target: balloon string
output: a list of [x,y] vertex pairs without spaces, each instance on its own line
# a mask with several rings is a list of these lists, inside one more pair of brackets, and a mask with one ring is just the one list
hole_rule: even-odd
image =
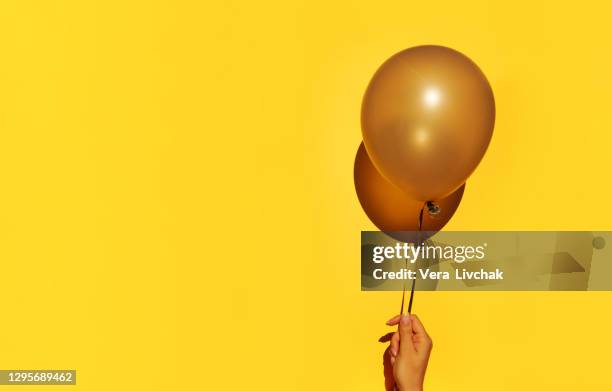
[[[418,227],[419,233],[417,237],[417,245],[420,245],[421,239],[421,233],[422,229],[423,217],[424,210],[427,204],[428,203],[424,203],[421,209],[419,214]],[[413,302],[415,287],[416,280],[416,276],[412,280],[412,284],[408,307],[407,311],[409,315],[412,310],[412,306]],[[403,288],[400,315],[402,315],[404,310],[404,306],[406,289],[406,283],[404,280]],[[405,268],[408,269],[408,261],[406,258],[405,263]]]

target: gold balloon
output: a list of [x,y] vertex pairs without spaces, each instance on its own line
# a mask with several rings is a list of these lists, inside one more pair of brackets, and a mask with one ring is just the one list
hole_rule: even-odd
[[414,199],[424,201],[441,199],[458,189],[475,169],[484,155],[492,136],[495,117],[495,106],[493,92],[483,72],[466,56],[452,49],[440,46],[419,46],[399,52],[384,63],[373,76],[363,99],[361,123],[364,143],[368,153],[374,164],[384,177],[403,190]]
[[[372,163],[362,142],[356,154],[354,169],[354,181],[357,194],[361,205],[366,214],[379,230],[387,232],[396,231],[419,231],[419,215],[424,203],[411,198],[398,188],[381,176]],[[422,231],[431,231],[430,235],[440,230],[453,216],[462,198],[465,184],[447,197],[436,201],[441,211],[434,217],[425,211],[423,215]]]

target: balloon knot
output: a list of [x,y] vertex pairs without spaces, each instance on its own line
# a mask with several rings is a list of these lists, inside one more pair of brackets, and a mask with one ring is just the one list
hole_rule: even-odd
[[439,214],[441,210],[439,205],[436,203],[432,201],[427,201],[426,204],[427,210],[430,216],[435,216]]

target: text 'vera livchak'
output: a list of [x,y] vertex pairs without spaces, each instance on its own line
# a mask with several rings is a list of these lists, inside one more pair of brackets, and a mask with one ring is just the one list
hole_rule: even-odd
[[[444,271],[433,271],[428,268],[425,269],[419,269],[416,271],[407,269],[403,269],[398,271],[388,272],[381,269],[375,269],[373,273],[374,279],[381,280],[412,280],[417,278],[425,280],[451,280],[451,273]],[[489,271],[482,269],[475,271],[469,271],[464,268],[455,270],[455,280],[504,280],[503,274],[504,272],[497,268],[493,271]]]

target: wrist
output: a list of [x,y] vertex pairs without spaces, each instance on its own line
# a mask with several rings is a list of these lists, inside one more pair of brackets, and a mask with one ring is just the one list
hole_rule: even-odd
[[413,386],[407,386],[401,387],[403,386],[398,386],[397,389],[399,391],[423,391],[423,387],[421,386],[411,385]]

